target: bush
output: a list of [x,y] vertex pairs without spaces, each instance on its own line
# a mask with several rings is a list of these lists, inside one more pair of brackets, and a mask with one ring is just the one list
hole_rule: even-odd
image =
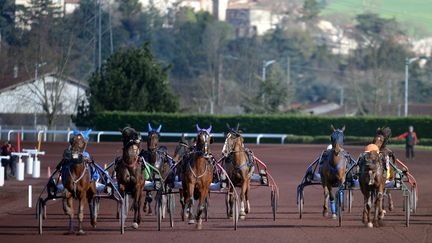
[[226,123],[235,126],[239,121],[241,130],[246,133],[275,133],[300,135],[305,137],[288,138],[307,143],[311,140],[316,141],[328,142],[328,137],[331,133],[330,126],[332,124],[336,127],[346,126],[345,133],[347,137],[365,137],[369,138],[374,135],[377,127],[388,126],[392,129],[393,137],[406,131],[409,125],[413,125],[418,135],[419,139],[423,142],[425,138],[432,138],[432,117],[410,117],[406,118],[394,117],[335,117],[313,116],[279,115],[258,115],[254,114],[240,115],[219,115],[197,114],[161,113],[126,112],[102,112],[95,115],[93,122],[94,129],[99,130],[117,130],[127,126],[131,126],[141,131],[146,131],[148,121],[153,125],[163,124],[162,132],[194,132],[197,123],[202,127],[214,126],[212,132],[222,132],[226,131]]

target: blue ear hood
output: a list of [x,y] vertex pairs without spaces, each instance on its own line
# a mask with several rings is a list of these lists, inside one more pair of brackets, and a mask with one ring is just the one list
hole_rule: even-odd
[[83,136],[84,140],[87,141],[89,140],[89,135],[91,134],[92,130],[93,129],[88,129],[85,131],[80,131],[75,128],[73,132],[73,135],[76,136],[80,135]]
[[161,126],[160,124],[156,131],[158,133],[160,133],[162,127],[162,123]]
[[150,123],[148,123],[148,133],[150,133],[153,129]]

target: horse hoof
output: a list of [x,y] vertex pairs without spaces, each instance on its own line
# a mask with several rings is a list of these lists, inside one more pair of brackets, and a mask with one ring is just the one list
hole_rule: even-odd
[[382,213],[382,215],[385,215],[386,214],[386,210],[383,210]]
[[391,205],[389,207],[389,211],[393,211],[394,207],[395,206]]
[[368,222],[366,226],[368,227],[366,228],[373,228],[373,224],[370,222]]
[[323,217],[327,217],[328,216],[328,212],[324,211],[326,212],[323,212]]
[[332,219],[336,219],[337,217],[337,215],[336,214],[332,214]]
[[78,231],[77,234],[78,235],[85,235],[86,234],[82,229]]
[[202,220],[200,219],[198,220],[197,221],[196,228],[199,230],[203,229],[202,228]]
[[138,229],[139,226],[138,223],[134,222],[132,225],[132,228],[137,229]]
[[245,215],[241,215],[238,217],[242,220],[245,220]]
[[195,220],[194,219],[190,219],[188,222],[188,224],[195,224]]

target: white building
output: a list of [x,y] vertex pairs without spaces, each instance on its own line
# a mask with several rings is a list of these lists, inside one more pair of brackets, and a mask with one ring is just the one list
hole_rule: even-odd
[[59,109],[58,115],[69,115],[76,114],[79,103],[86,99],[85,93],[88,88],[87,84],[69,77],[62,77],[53,73],[47,73],[49,74],[41,75],[35,82],[35,79],[24,80],[19,78],[12,78],[0,80],[0,109],[0,113],[37,114],[44,114],[43,105],[46,104],[50,110],[57,102]]

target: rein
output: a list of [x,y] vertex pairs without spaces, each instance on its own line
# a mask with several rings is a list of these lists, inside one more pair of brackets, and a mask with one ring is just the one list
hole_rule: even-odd
[[205,163],[205,169],[203,173],[200,175],[198,177],[191,166],[191,163],[187,164],[189,165],[189,169],[193,175],[195,179],[196,180],[197,180],[205,175],[207,171],[208,163]]

